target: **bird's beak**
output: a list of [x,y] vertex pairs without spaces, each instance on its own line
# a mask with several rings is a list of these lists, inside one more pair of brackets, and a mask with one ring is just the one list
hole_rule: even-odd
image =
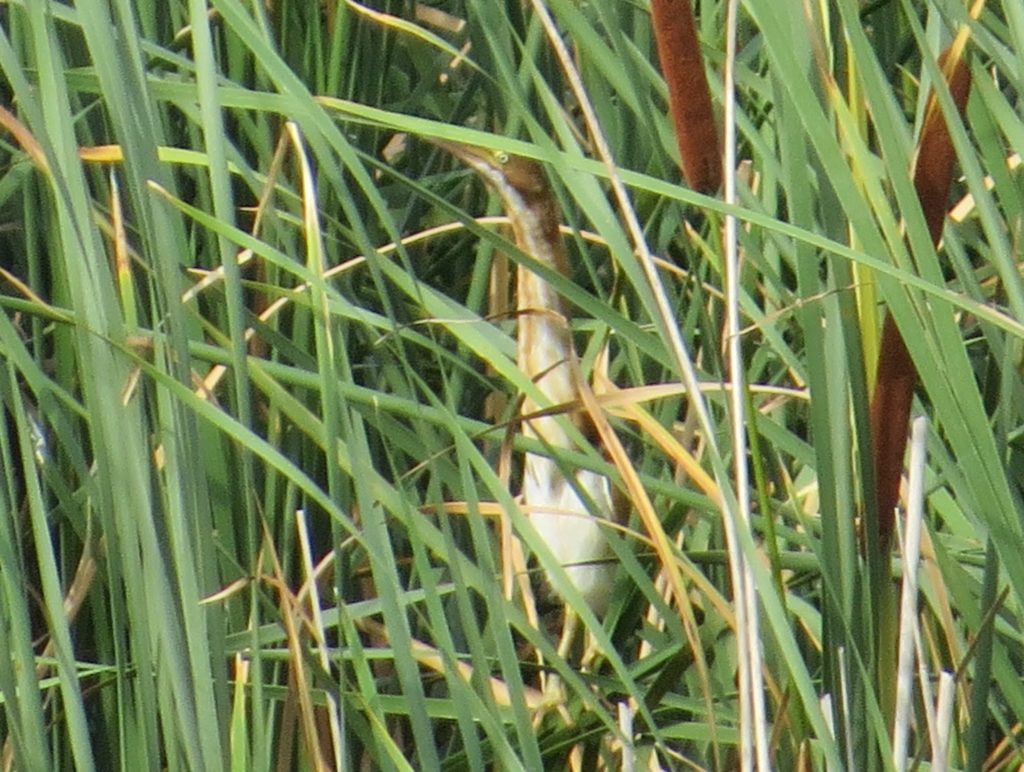
[[483,166],[490,166],[490,155],[488,150],[472,145],[437,138],[423,137],[427,141],[454,156],[461,161],[474,169],[479,169]]

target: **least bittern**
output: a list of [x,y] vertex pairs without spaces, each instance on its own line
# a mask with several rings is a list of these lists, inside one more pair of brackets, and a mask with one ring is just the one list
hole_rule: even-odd
[[[533,526],[590,607],[600,616],[607,610],[615,568],[601,521],[610,519],[614,510],[608,478],[586,469],[576,470],[570,482],[558,461],[542,454],[525,454],[521,502]],[[547,403],[542,405],[528,396],[522,400],[523,432],[555,450],[574,447],[565,424],[567,420],[583,431],[587,417],[577,409],[565,417],[537,413],[555,405],[580,402],[580,369],[572,339],[568,310],[562,298],[546,281],[522,264],[517,269],[517,343],[519,368],[534,382]],[[559,228],[559,208],[539,163],[503,152],[444,141],[434,142],[473,168],[498,195],[512,225],[518,249],[540,262],[568,276],[568,260]]]

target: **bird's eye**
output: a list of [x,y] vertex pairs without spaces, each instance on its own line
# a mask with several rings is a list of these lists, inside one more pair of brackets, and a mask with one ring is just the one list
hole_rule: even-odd
[[503,151],[497,151],[495,154],[495,159],[500,165],[504,165],[508,163],[510,159],[509,154]]

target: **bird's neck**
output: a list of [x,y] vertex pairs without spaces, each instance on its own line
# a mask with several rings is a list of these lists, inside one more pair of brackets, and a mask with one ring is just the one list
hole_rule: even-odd
[[[546,400],[541,404],[528,397],[523,401],[522,414],[528,415],[546,407],[575,400],[579,389],[575,381],[578,370],[570,329],[568,307],[551,285],[529,267],[520,265],[517,271],[518,364],[521,370],[535,383]],[[559,231],[557,207],[549,194],[524,204],[516,225],[516,241],[519,248],[544,265],[563,274],[567,275],[567,261],[564,244]],[[569,447],[570,443],[561,418],[546,416],[528,421],[524,429],[528,435],[535,436],[556,447]]]

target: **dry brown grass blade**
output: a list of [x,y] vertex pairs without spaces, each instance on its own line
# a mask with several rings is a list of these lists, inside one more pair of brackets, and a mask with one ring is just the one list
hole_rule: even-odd
[[40,170],[49,173],[49,167],[42,147],[28,128],[12,113],[0,105],[0,125],[7,129],[22,149]]
[[[713,715],[712,692],[710,676],[700,640],[698,626],[686,590],[683,574],[675,557],[674,547],[659,518],[634,466],[589,385],[578,375],[577,380],[580,384],[579,394],[585,410],[589,416],[600,438],[603,448],[621,475],[630,499],[637,512],[651,542],[679,613],[683,628],[692,651],[708,715]],[[716,744],[714,723],[710,723],[711,741]]]
[[[436,673],[443,675],[450,671],[445,659],[436,648],[416,639],[412,639],[412,656],[422,666]],[[526,706],[532,710],[546,711],[552,707],[549,696],[536,689],[524,686],[523,691],[526,701]],[[505,682],[490,675],[488,682],[494,700],[501,706],[506,707],[511,705],[511,694]],[[356,620],[356,625],[363,631],[383,641],[389,641],[388,631],[384,625],[369,619],[363,618]],[[455,668],[458,675],[466,684],[472,684],[473,668],[464,662],[455,662]]]
[[[302,608],[302,603],[289,588],[270,533],[264,532],[265,554],[270,558],[272,574],[264,579],[277,591],[281,623],[285,633],[289,655],[288,663],[289,669],[288,694],[282,719],[282,731],[286,733],[294,732],[294,721],[298,721],[310,763],[317,772],[326,772],[334,768],[325,757],[319,738],[316,713],[312,700],[303,652],[302,626],[312,624]],[[279,747],[278,768],[290,768],[291,743],[282,741]]]
[[[73,578],[64,597],[63,607],[67,626],[71,628],[91,588],[98,569],[96,557],[92,547],[92,534],[87,532],[83,549]],[[5,738],[0,756],[0,768],[7,772],[13,768],[14,758],[14,749],[10,735]],[[50,637],[38,657],[43,660],[52,659],[55,653],[55,642]],[[53,666],[45,664],[36,667],[36,678],[41,680],[54,670]],[[101,538],[98,547],[101,553],[105,551],[105,538]],[[47,702],[51,693],[47,691]]]

